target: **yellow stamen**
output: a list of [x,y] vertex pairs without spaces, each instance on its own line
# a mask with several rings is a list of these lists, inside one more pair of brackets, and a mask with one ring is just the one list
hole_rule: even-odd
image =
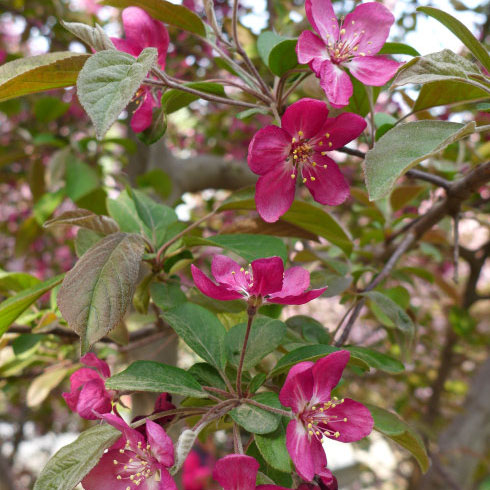
[[311,176],[310,179],[311,181],[315,181],[317,179],[315,177]]
[[296,175],[295,174],[291,174],[291,178],[294,179],[296,178]]

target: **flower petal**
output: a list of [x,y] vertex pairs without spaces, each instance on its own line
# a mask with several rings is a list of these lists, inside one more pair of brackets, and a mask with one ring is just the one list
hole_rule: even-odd
[[195,285],[202,293],[214,299],[227,301],[228,300],[241,299],[242,295],[235,291],[231,291],[225,286],[221,285],[217,285],[210,280],[202,271],[192,264],[191,267],[191,271]]
[[138,57],[142,50],[139,45],[136,45],[126,39],[117,38],[111,37],[111,40],[115,46],[118,51],[122,51],[130,54],[135,57]]
[[268,298],[268,302],[277,304],[296,305],[300,305],[305,304],[317,298],[327,290],[327,287],[323,288],[317,289],[312,290],[296,295],[281,297],[274,297]]
[[333,9],[332,3],[328,0],[306,0],[305,7],[307,17],[310,23],[321,36],[325,42],[334,42],[338,39],[339,29],[337,18]]
[[334,352],[319,360],[315,364],[312,369],[312,376],[314,381],[314,385],[311,400],[311,405],[320,404],[329,401],[331,391],[339,382],[346,365],[350,357],[350,353],[345,350],[339,350],[341,351]]
[[296,266],[286,270],[284,273],[284,278],[282,288],[279,292],[272,294],[270,297],[279,298],[298,295],[304,292],[310,286],[310,273],[304,267]]
[[325,103],[321,101],[309,98],[303,98],[293,104],[287,108],[281,120],[281,126],[290,136],[300,140],[299,131],[303,132],[301,138],[309,139],[317,135],[328,116],[328,109]]
[[354,57],[349,63],[345,64],[350,70],[353,76],[355,77],[363,83],[372,86],[381,86],[388,82],[394,75],[398,69],[403,64],[382,56],[366,56],[364,57]]
[[326,137],[322,141],[322,146],[316,146],[316,151],[320,152],[324,150],[334,150],[343,146],[360,136],[366,127],[366,122],[364,118],[356,114],[350,113],[343,113],[334,118],[328,118],[320,133]]
[[321,60],[330,59],[325,43],[316,35],[310,31],[303,31],[299,37],[296,47],[296,51],[299,63],[304,64],[310,63],[311,61],[319,59]]
[[270,257],[252,261],[251,266],[253,274],[253,285],[250,289],[250,294],[263,296],[280,291],[283,284],[284,267],[282,259],[279,257]]
[[338,483],[336,478],[329,469],[326,468],[317,474],[321,477],[322,484],[323,483],[327,490],[338,490]]
[[88,382],[82,387],[77,401],[76,408],[77,413],[83,418],[90,420],[95,420],[99,418],[98,414],[103,414],[111,412],[112,408],[112,398],[106,390],[105,385],[101,378],[99,378]]
[[292,170],[285,170],[279,167],[278,169],[267,173],[259,178],[256,185],[255,199],[257,211],[263,220],[267,222],[275,222],[284,214],[288,211],[294,201],[296,178],[291,178]]
[[353,47],[358,40],[358,53],[375,54],[382,48],[389,34],[390,29],[395,19],[391,12],[380,2],[368,2],[357,6],[354,10],[346,16],[343,26],[345,33],[341,37],[342,41],[347,40]]
[[314,364],[313,362],[305,361],[297,364],[292,367],[289,372],[279,395],[279,400],[283,406],[292,408],[293,412],[297,414],[302,412],[311,399],[314,384],[313,375],[311,370]]
[[338,66],[327,60],[322,63],[320,70],[320,84],[324,91],[331,105],[338,108],[349,104],[349,100],[353,93],[353,86],[348,74]]
[[146,430],[148,443],[151,447],[151,452],[157,460],[160,463],[166,467],[171,467],[174,463],[174,448],[172,440],[161,426],[151,420],[146,420]]
[[315,201],[325,205],[334,206],[338,205],[344,202],[349,195],[349,185],[336,163],[328,157],[318,154],[314,155],[317,165],[315,167],[308,165],[302,169],[303,178],[306,179],[305,184],[310,191]]
[[131,123],[130,123],[132,130],[136,133],[142,132],[151,126],[152,122],[153,112],[153,108],[156,104],[153,98],[151,91],[148,87],[143,87],[145,94],[143,95],[143,99],[141,103],[134,113],[131,119]]
[[[336,416],[338,422],[331,421],[327,424],[327,428],[332,431],[337,431],[341,434],[338,438],[330,437],[341,442],[351,442],[360,440],[370,434],[374,426],[374,422],[369,409],[360,403],[346,397],[344,402],[328,410],[329,417]],[[346,417],[347,421],[343,422]]]
[[291,143],[290,139],[285,131],[279,127],[270,125],[258,131],[254,136],[249,146],[248,153],[248,165],[253,172],[259,175],[263,175],[277,167],[285,164],[289,151]]
[[101,419],[105,420],[108,423],[117,429],[122,432],[124,438],[129,441],[132,448],[136,448],[139,442],[142,445],[146,445],[146,439],[142,434],[128,426],[126,422],[119,416],[112,414],[107,413],[101,415]]
[[240,290],[244,288],[246,289],[248,285],[247,279],[241,266],[236,262],[227,256],[218,254],[213,257],[211,268],[212,273],[217,282],[228,286],[233,289]]
[[[104,454],[97,464],[84,478],[81,482],[84,490],[99,490],[103,489],[120,490],[126,490],[128,485],[126,480],[119,480],[116,478],[118,473],[129,460],[132,452],[128,451],[122,454],[117,450],[110,450]],[[114,464],[114,460],[118,461],[118,464]]]
[[111,373],[108,364],[104,361],[100,359],[93,353],[87,353],[79,360],[84,364],[90,367],[94,367],[99,370],[103,377],[110,377]]
[[[178,488],[174,480],[166,468],[160,468],[160,475],[161,479],[158,485],[159,486],[154,489],[163,490],[178,490]],[[151,490],[149,486],[148,489],[144,489],[144,486],[141,490]]]
[[313,437],[309,438],[307,430],[302,423],[296,420],[291,420],[287,426],[286,437],[286,443],[287,449],[292,460],[300,477],[307,481],[311,481],[315,475],[325,467],[327,463],[326,456],[320,441]]
[[213,478],[220,483],[224,490],[255,490],[256,477],[258,472],[259,464],[254,458],[245,455],[233,454],[224,457],[217,461],[213,473]]

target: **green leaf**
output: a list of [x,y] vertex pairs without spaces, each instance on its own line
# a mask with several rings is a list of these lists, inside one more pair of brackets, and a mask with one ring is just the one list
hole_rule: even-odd
[[320,322],[308,316],[302,315],[297,315],[291,317],[286,320],[286,325],[296,331],[301,333],[304,339],[315,344],[330,344],[331,338],[328,332]]
[[219,388],[225,390],[227,389],[225,384],[223,380],[217,370],[212,366],[206,363],[197,363],[190,367],[187,372],[195,378],[202,384],[205,386],[209,386]]
[[48,123],[55,120],[65,114],[69,108],[70,104],[64,102],[58,98],[53,96],[48,96],[37,99],[34,105],[34,114],[37,120],[42,123]]
[[153,283],[150,287],[150,294],[153,301],[162,311],[168,310],[181,304],[187,302],[186,296],[178,284],[168,283]]
[[[232,419],[250,433],[259,434],[266,434],[275,431],[278,427],[281,420],[281,416],[249,404],[242,404],[228,413]],[[256,395],[253,399],[258,402],[276,408],[283,408],[279,401],[277,393],[265,392]]]
[[410,317],[396,302],[386,295],[377,291],[370,291],[362,294],[379,307],[382,312],[389,318],[396,328],[407,334],[412,335],[414,331],[414,324]]
[[[370,111],[370,107],[369,100],[366,94],[366,88],[364,84],[351,75],[350,74],[350,78],[353,86],[353,95],[349,98],[349,103],[343,110],[346,112],[353,112],[362,116],[362,117],[366,117]],[[373,103],[375,104],[382,87],[372,87]]]
[[81,349],[83,354],[97,341],[118,325],[123,318],[127,308],[131,301],[138,277],[139,269],[145,246],[143,239],[138,235],[123,233],[114,233],[100,240],[82,256],[73,268],[66,274],[58,294],[58,306],[69,327],[81,337]]
[[55,192],[46,193],[34,204],[33,209],[33,214],[36,221],[41,226],[52,214],[55,210],[61,203],[65,196],[65,189],[60,189]]
[[99,216],[90,211],[80,208],[78,209],[64,212],[60,215],[50,220],[46,221],[43,225],[44,228],[50,228],[54,226],[64,225],[67,226],[76,226],[90,230],[102,235],[106,235],[118,232],[119,228],[116,222],[112,219],[106,216]]
[[257,40],[257,50],[260,57],[266,66],[269,66],[269,57],[270,53],[274,46],[275,46],[287,38],[276,33],[272,31],[262,31],[259,36]]
[[289,70],[298,65],[297,55],[295,50],[298,39],[293,39],[282,36],[270,31],[263,31],[259,36],[257,43],[257,48],[259,55],[263,61],[271,70],[276,76],[281,76]]
[[420,467],[424,473],[429,469],[429,460],[423,443],[419,435],[407,424],[395,414],[374,405],[365,404],[370,411],[375,423],[374,428],[400,445],[409,451],[416,459]]
[[419,185],[413,184],[411,185],[405,185],[395,188],[392,192],[390,196],[390,204],[393,211],[398,211],[409,203],[422,193],[427,187],[423,185]]
[[47,370],[32,380],[29,385],[26,395],[26,405],[31,408],[40,405],[49,395],[52,390],[59,385],[68,373],[70,368],[65,367],[52,370]]
[[123,371],[110,377],[105,382],[107,389],[137,391],[145,391],[161,393],[166,392],[201,398],[206,396],[199,384],[191,374],[179,368],[152,361],[135,361]]
[[424,160],[435,155],[452,143],[473,133],[475,129],[475,122],[473,121],[465,125],[457,123],[442,121],[428,121],[424,120],[399,125],[389,131],[380,138],[373,149],[367,152],[364,164],[366,183],[370,200],[380,199],[388,195],[398,178],[408,170]]
[[130,190],[131,196],[135,204],[136,213],[140,219],[146,226],[149,232],[145,233],[147,237],[156,249],[164,243],[167,229],[170,225],[178,220],[177,216],[174,210],[168,206],[158,203],[142,192],[135,190]]
[[254,439],[257,447],[267,464],[277,470],[287,473],[291,473],[293,469],[292,462],[286,446],[286,432],[283,420],[274,432],[265,435],[255,434]]
[[263,384],[267,379],[267,378],[266,374],[261,372],[261,373],[256,374],[252,379],[249,384],[248,389],[250,393],[255,393]]
[[[197,95],[196,95],[176,89],[170,89],[163,94],[161,99],[163,111],[167,114],[175,112],[188,105],[192,102],[201,98]],[[192,82],[184,84],[185,86],[207,93],[223,97],[227,97],[222,85],[210,82]]]
[[392,374],[399,374],[405,370],[403,363],[387,355],[368,348],[357,346],[348,346],[344,348],[349,351],[354,356],[366,362],[371,367]]
[[167,173],[160,169],[154,169],[147,172],[142,175],[137,176],[136,180],[139,187],[151,187],[162,199],[166,199],[170,196],[172,189],[172,181]]
[[381,55],[384,54],[404,54],[414,56],[420,56],[420,53],[414,48],[406,44],[397,42],[386,42],[381,49],[377,54]]
[[59,275],[42,282],[28,289],[22,291],[0,303],[0,336],[7,331],[8,327],[29,307],[38,299],[47,292],[63,281],[63,275]]
[[331,353],[339,350],[338,348],[328,345],[319,344],[317,345],[310,345],[298,348],[283,356],[277,363],[269,375],[274,376],[289,371],[290,368],[299,362],[306,361],[312,361],[317,360]]
[[103,138],[106,133],[135,94],[156,60],[158,54],[156,48],[145,48],[137,58],[120,51],[110,50],[100,51],[91,56],[82,69],[77,81],[77,92],[79,100],[94,124],[98,140]]
[[19,272],[7,272],[0,269],[0,292],[5,293],[11,291],[17,292],[26,289],[31,288],[37,285],[41,282],[38,278],[27,273]]
[[315,270],[310,274],[311,286],[313,288],[319,288],[327,286],[329,287],[320,297],[333,297],[342,293],[348,289],[352,283],[353,279],[351,275],[346,275],[344,276],[327,272],[323,270]]
[[99,3],[103,5],[110,5],[120,9],[132,6],[136,6],[142,8],[152,17],[165,23],[181,28],[185,30],[199,35],[205,37],[206,33],[204,25],[199,16],[187,8],[181,5],[177,5],[165,0],[105,0]]
[[0,66],[0,102],[13,98],[29,94],[75,85],[79,73],[86,61],[91,56],[86,54],[77,54],[73,52],[55,52],[31,57],[18,59],[4,64]]
[[202,358],[220,370],[224,369],[226,363],[225,352],[225,341],[226,331],[224,327],[216,316],[208,310],[200,306],[190,303],[185,303],[169,310],[163,313],[163,317],[172,327],[188,346]]
[[96,51],[99,51],[111,49],[116,49],[112,41],[102,28],[97,24],[93,27],[82,23],[74,22],[67,22],[61,21],[61,25],[66,29],[91,47]]
[[102,239],[104,235],[102,235],[91,230],[83,228],[78,230],[74,245],[75,245],[75,251],[78,258],[79,258],[96,243]]
[[11,343],[15,356],[19,356],[23,353],[28,351],[38,344],[42,340],[47,336],[40,334],[22,334],[12,341]]
[[99,178],[95,170],[86,163],[77,159],[72,157],[67,159],[66,164],[66,193],[73,201],[77,201],[86,195],[98,188],[99,184]]
[[122,231],[130,233],[139,233],[148,236],[151,232],[142,221],[139,216],[134,202],[125,189],[116,199],[107,199],[107,208],[110,215],[117,223]]
[[266,235],[238,234],[233,234],[229,235],[217,235],[205,238],[190,236],[184,237],[184,243],[188,246],[216,246],[233,252],[239,255],[249,262],[262,257],[279,256],[285,261],[287,257],[287,250],[283,241],[279,238]]
[[[268,354],[276,349],[280,344],[286,332],[286,326],[283,322],[269,318],[259,317],[254,319],[251,329],[243,364],[245,370],[249,369],[259,363]],[[230,363],[238,367],[238,365],[245,336],[247,322],[235,326],[228,331],[225,341],[227,356]]]
[[120,431],[107,424],[102,424],[93,427],[84,432],[72,443],[60,449],[48,462],[42,471],[34,486],[34,490],[72,490],[98,462],[106,448],[110,447],[121,435]]
[[[150,126],[142,132],[136,133],[137,137],[144,143],[147,145],[151,145],[155,143],[162,138],[166,131],[167,127],[167,118],[165,113],[162,107],[153,108],[152,115],[152,121]],[[162,173],[164,172],[160,170]]]
[[490,56],[485,48],[470,31],[464,24],[443,10],[431,7],[418,7],[417,10],[426,14],[436,19],[451,31],[455,35],[459,38],[462,42],[482,64],[488,72],[490,69]]

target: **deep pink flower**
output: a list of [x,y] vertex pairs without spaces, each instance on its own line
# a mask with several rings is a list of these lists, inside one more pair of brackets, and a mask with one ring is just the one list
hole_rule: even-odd
[[320,296],[327,288],[316,289],[307,291],[310,281],[310,273],[302,267],[293,267],[285,271],[282,259],[278,257],[273,257],[258,259],[250,263],[250,270],[246,270],[233,260],[223,255],[214,255],[211,267],[212,273],[218,284],[213,283],[200,269],[191,264],[191,271],[196,287],[204,294],[217,300],[256,299],[260,305],[262,301],[272,303],[294,305],[304,304]]
[[294,366],[289,372],[279,396],[282,406],[291,407],[296,417],[290,421],[287,428],[286,445],[298,473],[304,480],[311,481],[316,474],[326,478],[332,475],[324,473],[327,461],[322,445],[322,439],[329,438],[343,442],[353,442],[366,437],[372,430],[374,423],[369,410],[363,405],[348,398],[340,400],[331,397],[331,391],[339,382],[350,355],[349,351],[341,350],[328,355],[316,362],[302,362]]
[[82,481],[82,485],[85,490],[99,490],[103,489],[120,490],[177,490],[176,485],[168,470],[174,463],[174,447],[172,441],[162,427],[150,420],[146,421],[146,437],[136,430],[131,428],[118,416],[111,414],[106,414],[102,418],[122,432],[122,436],[102,457],[98,463]]
[[272,485],[262,485],[256,486],[256,480],[259,467],[259,463],[252,457],[238,454],[233,454],[224,457],[217,461],[213,474],[213,478],[220,483],[224,490],[288,490],[283,487]]
[[339,26],[330,0],[306,0],[305,7],[308,20],[319,36],[305,30],[299,37],[296,49],[299,63],[309,63],[311,68],[320,79],[320,84],[333,107],[341,107],[347,105],[353,92],[352,82],[343,68],[348,68],[352,75],[366,85],[381,86],[391,79],[401,64],[382,56],[376,56],[386,41],[394,18],[390,11],[380,2],[370,2],[358,5],[353,12],[349,13]]
[[[155,47],[158,51],[158,63],[162,69],[164,69],[169,43],[169,37],[166,27],[159,21],[155,20],[141,8],[137,7],[128,7],[122,11],[122,17],[125,34],[125,39],[111,38],[116,48],[137,57],[145,47]],[[131,126],[134,132],[142,132],[151,125],[153,108],[160,106],[159,98],[156,98],[149,86],[142,86],[136,96],[139,106],[132,117]]]
[[61,394],[71,410],[76,412],[83,418],[90,420],[94,420],[99,418],[98,414],[109,413],[112,409],[112,393],[106,390],[104,380],[111,375],[109,367],[105,361],[99,359],[92,353],[88,353],[81,358],[81,362],[89,367],[79,369],[72,374],[70,378],[70,383],[71,387],[70,392]]
[[339,148],[358,137],[366,127],[366,122],[361,116],[350,113],[344,113],[335,118],[328,118],[328,109],[325,103],[314,99],[304,98],[288,107],[281,119],[281,128],[271,125],[257,131],[249,146],[248,164],[252,171],[260,176],[256,186],[255,200],[257,209],[261,217],[268,222],[275,222],[289,209],[294,199],[297,178],[301,173],[302,181],[309,189],[315,201],[325,205],[339,205],[349,196],[349,185],[335,162],[327,156],[328,152]]
[[192,450],[187,457],[182,468],[182,479],[184,490],[205,490],[209,488],[209,484],[211,477],[211,467],[205,464],[202,464],[199,453],[196,450]]

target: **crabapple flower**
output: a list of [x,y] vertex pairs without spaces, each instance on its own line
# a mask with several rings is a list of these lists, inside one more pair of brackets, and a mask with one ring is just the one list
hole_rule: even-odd
[[70,378],[70,383],[71,387],[70,392],[66,392],[62,394],[68,406],[72,411],[76,412],[83,418],[90,420],[98,419],[100,414],[111,412],[112,408],[112,392],[106,390],[104,380],[111,375],[109,365],[104,361],[99,359],[92,353],[87,353],[81,358],[81,362],[87,366],[79,369],[72,374]]
[[210,466],[201,462],[201,456],[197,450],[191,450],[184,463],[182,469],[182,479],[184,490],[206,490],[209,486],[212,471]]
[[339,205],[349,196],[349,186],[336,163],[328,156],[328,152],[339,148],[358,137],[366,127],[366,122],[361,116],[350,113],[344,113],[334,118],[328,118],[328,109],[325,102],[308,98],[303,98],[287,108],[281,120],[281,127],[270,125],[263,128],[256,133],[249,146],[248,165],[253,172],[260,175],[256,187],[255,199],[258,212],[266,222],[275,222],[290,208],[294,199],[297,177],[301,175],[302,181],[310,191],[315,201],[325,205]]
[[283,487],[272,485],[262,485],[256,486],[256,480],[259,467],[259,463],[252,457],[238,454],[233,454],[224,457],[217,461],[213,474],[213,478],[226,490],[288,490]]
[[282,259],[278,257],[263,258],[252,261],[247,271],[233,260],[223,255],[215,255],[212,262],[211,271],[218,284],[214,283],[199,269],[191,264],[191,271],[196,287],[204,294],[214,299],[225,300],[245,299],[252,302],[256,307],[264,302],[293,305],[305,304],[321,295],[327,288],[323,288],[306,291],[310,282],[310,273],[302,267],[293,267],[285,271]]
[[380,2],[369,2],[358,5],[339,25],[330,0],[306,0],[305,7],[308,20],[319,36],[310,31],[304,31],[300,36],[296,47],[299,63],[308,64],[320,80],[320,84],[332,106],[341,107],[347,105],[353,93],[353,84],[344,68],[348,68],[352,75],[366,85],[381,86],[391,79],[401,64],[382,56],[375,56],[385,43],[394,20],[393,14]]
[[[122,11],[122,18],[124,30],[126,35],[125,39],[115,38],[110,38],[117,49],[137,57],[145,47],[155,47],[158,51],[158,63],[163,70],[165,67],[166,58],[169,44],[169,37],[166,27],[159,21],[155,20],[141,8],[137,7],[128,7]],[[148,128],[152,122],[152,118],[153,108],[159,106],[159,98],[155,98],[153,93],[150,87],[142,85],[136,95],[139,106],[135,112],[131,120],[131,127],[134,132],[141,132]]]
[[163,428],[151,420],[146,420],[146,437],[136,430],[131,428],[118,416],[111,414],[107,414],[101,417],[107,422],[122,432],[122,436],[102,457],[98,463],[82,481],[82,485],[85,490],[98,490],[102,489],[121,490],[178,490],[176,485],[168,470],[174,463],[174,447],[172,441]]
[[322,444],[325,437],[344,442],[353,442],[366,437],[372,430],[374,423],[369,410],[363,405],[348,398],[340,400],[331,396],[331,391],[339,382],[350,355],[349,351],[341,350],[330,354],[316,362],[302,362],[294,366],[289,372],[279,396],[281,404],[291,408],[296,418],[289,422],[286,434],[286,445],[298,473],[304,480],[311,481],[316,474],[325,478],[330,478],[326,471],[326,457]]

